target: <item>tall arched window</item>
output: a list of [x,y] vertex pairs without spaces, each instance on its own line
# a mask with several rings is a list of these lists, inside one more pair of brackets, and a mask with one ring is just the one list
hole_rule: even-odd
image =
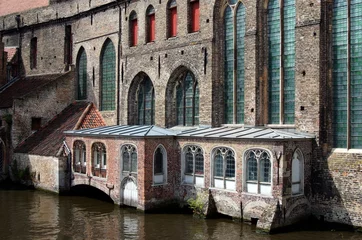
[[167,154],[165,148],[162,146],[158,146],[154,154],[153,169],[153,178],[154,184],[163,184],[167,182]]
[[192,73],[188,71],[183,77],[181,77],[176,86],[176,101],[177,117],[177,121],[178,125],[182,125],[186,126],[197,125],[199,124],[199,88],[196,80]]
[[136,148],[132,145],[126,145],[122,147],[122,171],[125,172],[130,172],[138,174],[137,173],[137,167],[138,161],[137,152]]
[[225,117],[225,123],[230,124],[239,124],[244,123],[244,79],[245,75],[244,64],[244,48],[245,26],[245,6],[239,1],[236,0],[232,1],[228,1],[224,14],[224,23],[225,59],[224,71],[225,105],[224,113]]
[[204,156],[203,151],[200,147],[192,145],[188,146],[185,146],[183,150],[183,164],[184,168],[183,173],[184,173],[183,177],[184,183],[190,184],[194,184],[199,186],[203,186],[204,184]]
[[77,100],[83,100],[87,99],[87,57],[84,48],[81,48],[79,51],[77,59]]
[[361,40],[362,30],[360,27],[362,15],[362,0],[355,0],[351,1],[341,0],[335,0],[333,4],[333,18],[332,22],[333,26],[332,30],[333,36],[332,45],[333,59],[333,129],[334,147],[338,148],[357,149],[362,149],[362,101],[361,97],[362,93],[362,72],[360,59],[362,58],[362,53],[360,50],[362,47],[362,38]]
[[178,19],[177,12],[177,4],[176,0],[170,0],[168,4],[168,37],[175,37],[177,34],[177,17]]
[[102,178],[106,178],[107,174],[107,169],[106,171],[107,165],[107,158],[105,145],[102,143],[97,142],[92,145],[92,151],[93,157],[92,170],[93,176],[102,177]]
[[259,149],[252,149],[245,152],[244,156],[245,172],[246,185],[245,190],[250,193],[253,193],[267,195],[271,195],[272,164],[271,160],[271,156],[269,152],[265,150]]
[[146,25],[147,33],[147,37],[146,41],[148,42],[152,42],[155,41],[155,29],[156,31],[155,24],[156,26],[155,17],[155,10],[153,6],[152,5],[147,8],[146,17],[146,21],[147,27]]
[[299,194],[303,192],[303,186],[304,166],[304,159],[302,153],[298,148],[294,153],[293,155],[292,164],[292,194],[294,195]]
[[141,82],[139,86],[138,93],[138,124],[141,125],[153,125],[154,123],[154,116],[155,112],[154,107],[154,90],[153,85],[149,77],[146,76]]
[[[269,72],[268,76],[269,92],[269,124],[294,124],[295,108],[295,29],[296,19],[295,0],[269,0],[268,7],[268,32],[269,54]],[[283,12],[281,13],[280,9],[281,3],[283,6]],[[280,28],[284,25],[283,29]]]
[[73,168],[75,172],[86,174],[86,147],[83,141],[78,141],[78,140],[74,142],[73,149],[74,154],[73,157],[74,159],[73,164]]
[[108,39],[105,43],[102,50],[101,59],[101,80],[100,99],[100,111],[106,111],[115,110],[115,105],[116,83],[116,62],[115,49],[112,41]]
[[138,43],[138,23],[137,16],[136,12],[132,11],[129,18],[130,23],[129,27],[130,37],[129,42],[130,40],[130,46],[136,46]]
[[217,188],[229,189],[230,190],[235,190],[236,185],[235,184],[235,156],[234,151],[228,148],[224,147],[220,147],[213,150],[213,155],[212,153],[213,161],[213,186]]

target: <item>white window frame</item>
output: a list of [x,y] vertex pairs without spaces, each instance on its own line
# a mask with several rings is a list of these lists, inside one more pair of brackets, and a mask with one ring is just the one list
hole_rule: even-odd
[[[212,151],[211,158],[211,182],[210,180],[212,188],[221,189],[232,191],[236,191],[236,183],[237,177],[236,179],[237,167],[237,159],[235,151],[232,148],[223,146],[217,146],[219,147],[215,147]],[[223,176],[221,177],[214,177],[215,165],[214,163],[216,154],[218,150],[220,150],[223,160]],[[226,178],[226,174],[227,164],[226,155],[230,150],[234,159],[234,170],[235,170],[233,178],[227,177]],[[218,186],[223,185],[223,188]]]
[[[205,166],[205,157],[204,150],[199,146],[194,144],[184,145],[181,156],[181,163],[182,183],[185,184],[195,185],[197,186],[204,187]],[[186,171],[186,154],[189,148],[193,157],[193,170],[191,174],[187,173],[185,173]],[[196,154],[200,151],[203,157],[203,174],[199,174],[195,173],[196,165]]]

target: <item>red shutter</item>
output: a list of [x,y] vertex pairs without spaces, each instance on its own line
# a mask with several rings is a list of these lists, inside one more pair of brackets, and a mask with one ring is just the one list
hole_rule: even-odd
[[200,15],[199,8],[199,1],[193,1],[195,2],[191,2],[191,30],[192,32],[196,32],[199,31],[200,27],[199,22]]
[[175,7],[170,9],[170,37],[173,37],[177,35],[177,8]]
[[151,42],[155,40],[155,14],[151,14],[153,15],[149,15],[149,42]]
[[135,46],[136,46],[138,42],[138,23],[137,19],[133,19],[135,20],[132,20],[132,36],[131,41],[132,39],[132,44],[130,45]]

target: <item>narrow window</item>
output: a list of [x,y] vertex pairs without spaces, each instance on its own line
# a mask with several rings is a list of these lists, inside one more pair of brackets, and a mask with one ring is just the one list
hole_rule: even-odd
[[246,174],[245,180],[246,182],[245,190],[250,193],[260,194],[265,195],[271,195],[271,184],[272,170],[271,159],[270,155],[267,151],[260,149],[252,149],[247,151],[246,151],[244,159],[246,166],[245,168]]
[[73,168],[75,172],[86,174],[86,148],[84,142],[80,141],[76,140],[78,141],[75,141],[73,147],[74,157]]
[[186,146],[183,150],[184,173],[184,174],[183,178],[185,183],[189,184],[193,184],[201,186],[205,185],[204,184],[204,159],[203,152],[201,148],[197,146]]
[[224,111],[225,123],[230,124],[240,124],[244,123],[244,79],[245,77],[244,60],[245,16],[245,7],[240,1],[229,1],[224,13],[224,42],[225,46],[224,59],[225,57],[224,70]]
[[292,164],[292,194],[294,195],[299,194],[303,192],[303,179],[304,165],[304,161],[302,153],[298,148],[293,155]]
[[126,145],[121,148],[122,150],[122,157],[123,167],[122,171],[124,172],[128,172],[137,173],[137,153],[136,148],[132,145]]
[[137,14],[133,11],[130,15],[129,20],[130,18],[130,46],[136,46],[138,43],[138,25]]
[[199,4],[199,0],[190,0],[190,32],[196,32],[200,30],[200,20]]
[[154,90],[153,85],[149,77],[145,77],[142,81],[139,86],[138,95],[138,124],[141,125],[153,125],[154,123]]
[[157,148],[154,154],[153,171],[153,180],[154,184],[163,184],[167,182],[167,157],[166,150],[161,146]]
[[86,54],[83,47],[79,51],[77,59],[77,100],[85,100],[87,97],[87,59]]
[[147,42],[151,42],[155,41],[155,23],[155,8],[154,10],[153,6],[149,6],[147,10],[147,22],[146,20],[147,26]]
[[154,168],[154,174],[163,174],[163,155],[160,148],[159,147],[156,151],[155,155]]
[[178,125],[188,126],[197,125],[199,124],[199,88],[196,80],[192,73],[188,71],[178,82],[176,86],[176,103],[177,121]]
[[34,118],[34,116],[31,120],[31,129],[32,131],[36,131],[40,129],[41,127],[41,118]]
[[105,43],[102,50],[101,59],[101,76],[100,103],[100,107],[101,111],[110,111],[115,110],[116,80],[116,62],[115,49],[112,41],[108,39]]
[[102,143],[95,143],[92,145],[93,159],[93,163],[92,168],[93,176],[102,177],[102,178],[106,178],[107,172],[106,167],[107,169],[107,158],[105,145]]
[[34,37],[31,39],[30,46],[30,69],[35,69],[37,66],[37,39],[38,38]]
[[214,169],[213,174],[213,186],[217,188],[219,188],[231,190],[235,190],[236,185],[235,182],[235,158],[234,151],[228,148],[222,147],[213,150],[213,167]]
[[283,13],[281,10],[279,0],[270,0],[268,4],[268,32],[269,54],[269,82],[269,124],[294,124],[295,92],[295,27],[296,21],[295,0],[283,0]]
[[71,26],[69,25],[68,24],[65,28],[65,34],[64,51],[64,64],[68,64],[66,65],[72,64],[72,56],[73,58],[72,47],[73,43],[72,36]]
[[168,33],[169,37],[175,37],[177,34],[177,4],[176,0],[170,0],[169,4],[168,5],[168,9],[169,21],[168,26],[169,28]]

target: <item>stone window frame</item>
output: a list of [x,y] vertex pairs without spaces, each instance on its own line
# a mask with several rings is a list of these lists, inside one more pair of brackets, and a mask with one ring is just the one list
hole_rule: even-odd
[[[223,69],[224,87],[224,101],[223,106],[224,112],[222,120],[224,124],[244,124],[245,112],[244,114],[245,104],[245,56],[246,11],[244,3],[240,0],[224,1],[224,4],[221,10],[222,14],[221,13],[223,28],[223,49],[224,65]],[[226,33],[227,29],[226,24],[226,11],[230,9],[232,18],[233,30],[232,35],[233,39],[232,44],[232,49],[233,53],[231,57],[227,55],[227,46]],[[229,67],[226,65],[228,57],[230,59],[232,71],[232,90],[228,92],[232,94],[231,101],[228,102],[227,92],[227,77]],[[238,20],[238,10],[241,10],[243,18],[240,23]],[[227,110],[231,106],[227,107],[228,103],[232,103],[232,114],[229,115]],[[242,51],[244,56],[242,59],[238,59],[239,51]],[[239,23],[243,26],[241,28],[237,27]],[[238,29],[242,29],[243,31],[238,32]],[[241,69],[237,68],[241,64]],[[242,38],[237,35],[240,33]],[[237,72],[242,71],[240,74]]]
[[[266,10],[267,32],[267,38],[268,60],[267,64],[268,68],[268,111],[267,124],[272,127],[273,126],[295,127],[295,69],[296,63],[295,58],[296,54],[295,47],[295,27],[294,30],[294,39],[289,37],[292,35],[285,26],[290,21],[287,21],[288,14],[286,14],[285,7],[290,7],[290,5],[294,6],[294,25],[296,25],[296,0],[273,0],[278,2],[279,15],[278,30],[273,32],[279,32],[279,55],[278,68],[279,80],[277,81],[279,85],[279,91],[272,90],[273,85],[271,84],[273,73],[271,66],[273,66],[271,53],[273,53],[270,46],[270,33],[272,31],[269,25],[269,20],[271,4],[272,0],[267,0],[265,6]],[[274,121],[272,115],[272,109],[277,103],[278,115],[278,122]],[[294,48],[293,54],[288,54],[287,43],[294,40],[293,48]],[[293,66],[294,70],[290,71],[287,66],[290,64],[289,59],[294,58]],[[293,77],[289,79],[288,71],[294,73]],[[274,101],[274,105],[272,101],[277,97],[278,95],[278,101]],[[288,1],[294,1],[294,4],[290,4]],[[293,96],[292,101],[287,96]],[[275,95],[271,95],[271,91],[277,94]],[[291,91],[290,87],[291,83],[293,86]],[[288,121],[288,118],[292,118],[292,121]]]
[[[200,1],[198,0],[187,0],[188,2],[188,33],[196,33],[200,31]],[[194,19],[193,5],[198,3],[199,5],[199,14],[197,20],[195,17]],[[198,29],[194,29],[193,26],[195,21],[199,22],[198,23]]]
[[[236,160],[237,158],[235,150],[229,147],[223,146],[219,146],[212,149],[211,154],[211,182],[211,186],[216,189],[223,189],[229,191],[235,191],[236,189],[237,176],[236,178],[237,167]],[[215,177],[215,158],[219,150],[220,153],[222,158],[222,176]],[[227,177],[226,175],[228,163],[226,158],[228,153],[230,153],[233,158],[234,162],[234,176],[232,177]],[[222,180],[223,187],[219,187],[215,186],[215,180]]]
[[94,142],[92,145],[91,149],[92,151],[92,160],[91,162],[93,173],[92,175],[95,176],[95,173],[94,175],[95,170],[99,170],[100,172],[99,176],[97,176],[95,177],[100,177],[102,176],[102,172],[104,172],[107,177],[107,155],[106,146],[104,143],[100,142]]
[[[358,153],[362,148],[362,144],[360,140],[362,137],[362,129],[360,126],[362,122],[359,116],[362,110],[359,99],[362,91],[358,91],[361,87],[359,70],[361,55],[358,49],[361,47],[360,39],[361,31],[358,27],[360,23],[358,20],[361,16],[361,11],[358,4],[353,4],[349,1],[340,1],[335,0],[332,4],[331,30],[331,48],[332,66],[331,64],[332,77],[331,81],[332,85],[332,110],[332,146],[340,151],[356,149]],[[339,40],[335,45],[335,39]],[[337,49],[336,53],[334,50],[335,46]],[[341,69],[334,67],[338,65]],[[345,72],[340,70],[345,68]]]
[[[146,33],[146,37],[145,42],[148,43],[155,42],[156,38],[156,11],[153,5],[149,5],[147,8],[145,17],[146,19],[145,18],[146,27],[145,25]],[[152,31],[151,19],[153,16],[155,23],[153,30],[154,33],[153,40],[151,35]]]
[[[120,153],[121,159],[121,170],[123,173],[127,173],[132,174],[130,173],[137,174],[138,174],[138,151],[136,146],[132,144],[123,144],[121,147],[121,155]],[[129,170],[125,170],[124,159],[124,154],[127,153],[129,158],[128,169]],[[136,171],[134,171],[133,164],[132,154],[136,153],[134,154],[136,154],[136,168],[135,166]]]
[[[167,184],[167,151],[165,147],[161,144],[159,144],[155,149],[153,156],[152,170],[153,176],[153,185],[162,185]],[[155,173],[156,155],[156,154],[159,149],[162,155],[162,173]]]
[[[201,176],[204,180],[205,174],[205,153],[202,147],[196,144],[187,144],[182,148],[181,161],[181,166],[182,182],[185,184],[197,185],[204,186],[204,182],[197,184],[196,178],[201,178]],[[196,156],[199,153],[201,153],[203,159],[202,162],[202,172],[196,172],[196,165],[197,161]],[[192,169],[188,174],[187,171],[187,162],[186,154],[188,153],[192,154]],[[186,179],[187,176],[192,177],[192,183],[187,182]]]
[[[244,151],[243,158],[243,177],[244,175],[243,184],[244,182],[243,192],[250,194],[255,194],[259,195],[270,196],[272,195],[273,183],[273,165],[274,161],[273,160],[273,156],[270,150],[256,147],[257,148],[250,148]],[[260,165],[261,159],[261,154],[266,153],[269,158],[268,159],[270,163],[269,178],[271,179],[268,181],[261,181],[261,163]],[[253,179],[249,179],[248,168],[249,167],[248,162],[251,160],[247,158],[251,152],[255,153],[257,166],[256,167],[256,174],[257,176]],[[248,183],[252,185],[256,185],[256,192],[254,191],[249,191],[248,188]],[[267,193],[269,194],[265,194],[261,188],[264,186],[265,190],[265,186],[270,188],[270,192]]]
[[[175,0],[169,0],[167,4],[167,14],[166,12],[167,20],[166,24],[167,32],[167,38],[172,38],[177,37],[178,29],[178,15],[177,11],[178,11],[177,1]],[[171,15],[173,11],[176,11],[175,16],[176,14],[176,24],[175,22],[176,31],[175,29],[176,34],[173,35],[171,32],[171,31],[173,28],[173,24],[172,17]]]
[[[136,11],[133,10],[129,15],[129,45],[130,47],[134,47],[138,45],[139,26],[138,25],[138,17]],[[137,32],[135,32],[135,26],[137,26]]]
[[[109,37],[104,42],[101,52],[100,59],[100,68],[99,77],[100,81],[99,88],[99,107],[100,111],[114,111],[116,108],[116,68],[117,70],[116,63],[116,53],[115,48],[113,42]],[[108,56],[112,57],[113,54],[113,71],[109,71],[108,70],[105,74],[104,70],[110,65],[112,66],[112,62],[110,61],[104,63],[105,56]],[[114,75],[110,77],[111,81],[104,81],[108,78],[103,75],[112,74]],[[108,102],[104,100],[108,98]],[[109,50],[111,52],[105,52]]]
[[[291,192],[293,196],[296,196],[304,194],[304,156],[302,151],[298,148],[294,151],[291,166],[292,166],[291,170]],[[294,190],[297,189],[297,191]]]
[[87,164],[86,157],[86,146],[84,142],[80,140],[76,140],[73,144],[73,171],[76,172],[86,174],[86,165]]
[[37,67],[37,63],[38,47],[38,41],[37,37],[32,37],[30,41],[30,69],[36,69]]
[[87,98],[87,86],[88,82],[87,65],[87,55],[84,47],[82,46],[81,46],[78,51],[77,60],[77,73],[76,100],[86,100]]

